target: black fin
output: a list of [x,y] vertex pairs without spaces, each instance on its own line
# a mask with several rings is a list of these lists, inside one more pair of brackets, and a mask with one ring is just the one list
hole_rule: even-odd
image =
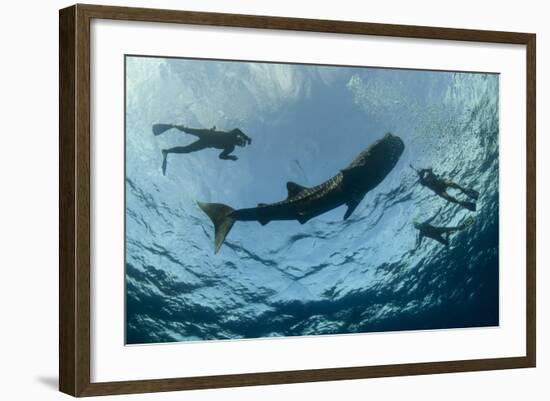
[[286,183],[288,194],[287,199],[292,198],[296,196],[302,191],[307,189],[307,188],[293,182],[290,181]]
[[476,204],[472,202],[460,202],[460,205],[471,211],[476,211]]
[[235,221],[229,214],[235,210],[225,204],[211,203],[207,203],[197,202],[198,206],[208,215],[214,225],[215,233],[214,249],[216,254],[224,241],[227,235],[231,229]]
[[346,204],[348,208],[343,218],[345,220],[347,220],[359,204],[361,200],[362,199],[356,200],[357,199],[353,199],[349,201]]
[[259,203],[258,202],[257,207],[263,207],[269,205],[265,203]]
[[311,217],[304,214],[298,214],[297,219],[298,220],[300,224],[304,224],[311,219]]
[[152,129],[154,135],[157,136],[162,134],[175,126],[171,125],[173,124],[153,124]]
[[476,200],[479,198],[479,192],[473,189],[465,189],[464,192],[467,196]]

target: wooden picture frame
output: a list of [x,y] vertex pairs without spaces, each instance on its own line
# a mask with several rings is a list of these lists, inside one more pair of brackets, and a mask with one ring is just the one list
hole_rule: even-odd
[[[80,4],[60,10],[59,21],[60,68],[59,72],[60,108],[59,222],[60,226],[59,247],[60,264],[59,311],[59,391],[75,396],[87,396],[213,388],[351,379],[534,367],[536,362],[535,273],[535,218],[536,214],[535,149],[536,94],[535,89],[536,59],[536,39],[535,34],[352,22],[196,12],[86,5]],[[527,211],[525,272],[526,276],[526,356],[513,357],[389,365],[255,373],[92,383],[90,377],[91,352],[90,313],[90,213],[91,209],[90,172],[90,23],[91,19],[101,19],[215,26],[366,35],[524,45],[526,49],[527,93],[526,141],[527,145]]]

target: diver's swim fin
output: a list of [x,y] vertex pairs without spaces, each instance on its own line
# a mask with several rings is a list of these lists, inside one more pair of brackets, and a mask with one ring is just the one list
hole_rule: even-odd
[[477,200],[479,197],[479,192],[473,189],[465,189],[464,192],[467,196],[475,200]]
[[472,202],[468,202],[464,201],[465,202],[460,202],[460,205],[467,209],[471,211],[476,211],[476,204]]
[[167,153],[164,149],[162,152],[163,157],[162,168],[162,172],[164,176],[166,175],[167,161]]
[[154,135],[157,136],[162,134],[175,126],[171,125],[173,124],[165,124],[160,123],[156,124],[153,124],[152,129]]
[[226,205],[218,203],[209,203],[197,202],[198,206],[208,215],[214,225],[215,232],[214,249],[216,254],[224,241],[227,235],[231,229],[235,221],[229,214],[234,211],[234,209]]

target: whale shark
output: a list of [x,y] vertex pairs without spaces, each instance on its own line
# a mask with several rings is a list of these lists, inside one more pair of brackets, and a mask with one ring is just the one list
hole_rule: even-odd
[[314,187],[307,187],[291,182],[286,183],[288,194],[286,199],[275,203],[267,204],[261,203],[251,208],[236,209],[221,203],[213,203],[197,202],[198,206],[207,214],[214,226],[214,253],[218,252],[226,237],[236,221],[258,221],[262,226],[277,220],[296,220],[303,225],[311,219],[342,205],[348,206],[343,219],[348,219],[367,193],[379,185],[392,170],[397,163],[405,148],[403,141],[398,136],[388,133],[372,144],[358,155],[351,164],[326,181]]

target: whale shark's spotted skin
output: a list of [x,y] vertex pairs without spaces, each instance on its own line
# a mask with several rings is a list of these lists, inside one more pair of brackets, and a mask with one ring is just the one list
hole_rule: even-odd
[[[340,192],[343,180],[343,174],[340,173],[321,184],[310,188],[303,188],[294,196],[289,192],[289,197],[285,200],[266,205],[259,205],[256,208],[236,210],[231,214],[237,220],[257,220],[264,224],[273,220],[297,220],[303,224],[308,220],[335,207],[332,198]],[[342,204],[346,202],[339,202]]]
[[215,249],[218,250],[235,221],[258,221],[263,225],[275,220],[298,220],[302,225],[312,218],[345,204],[348,208],[343,219],[348,218],[367,193],[381,183],[394,167],[398,161],[405,148],[403,141],[398,137],[388,133],[381,139],[359,154],[350,165],[328,180],[314,187],[306,188],[292,182],[287,183],[288,195],[287,199],[271,204],[260,204],[256,207],[235,210],[223,204],[215,204],[199,203],[199,205],[212,220],[216,229]]
[[264,207],[283,205],[301,201],[314,200],[321,198],[327,194],[327,193],[336,189],[341,185],[343,178],[343,174],[339,172],[339,174],[324,182],[314,187],[309,188],[305,188],[298,193],[297,195],[275,203],[268,205],[258,207],[261,208],[266,208]]

